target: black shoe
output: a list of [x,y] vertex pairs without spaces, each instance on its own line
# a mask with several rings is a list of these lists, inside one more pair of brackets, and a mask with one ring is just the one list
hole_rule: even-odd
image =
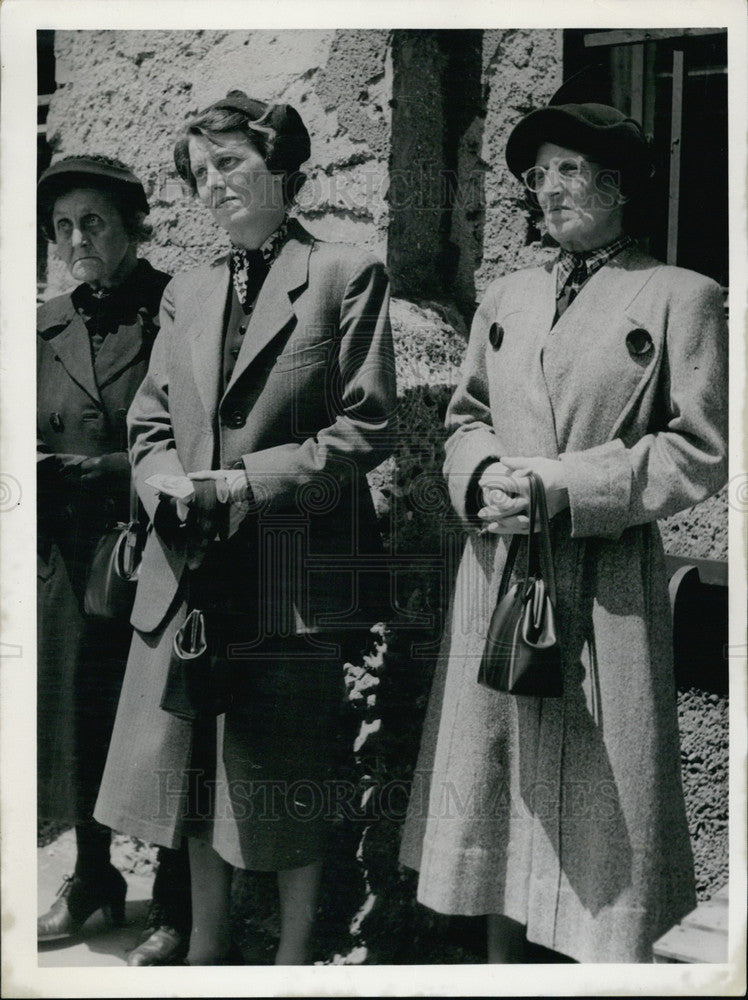
[[149,928],[148,937],[128,954],[127,961],[128,966],[147,966],[177,964],[181,964],[187,952],[188,940],[176,928],[163,924],[155,928]]
[[38,919],[38,941],[43,942],[69,937],[77,934],[88,919],[100,908],[112,926],[120,926],[124,923],[125,903],[127,884],[124,878],[112,865],[94,877],[66,876],[51,909]]

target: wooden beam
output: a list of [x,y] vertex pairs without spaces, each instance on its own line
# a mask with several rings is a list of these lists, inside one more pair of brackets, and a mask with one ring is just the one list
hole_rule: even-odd
[[673,29],[622,29],[589,33],[584,36],[584,47],[592,47],[635,44],[650,41],[660,41],[664,40],[726,33],[727,29],[723,28],[695,28]]
[[654,130],[656,92],[655,68],[656,54],[656,43],[649,42],[644,45],[644,102],[642,124],[645,134],[652,135]]
[[671,555],[666,554],[666,569],[669,577],[673,576],[678,570],[685,567],[694,568],[698,571],[700,582],[707,584],[728,587],[728,565],[727,560],[704,559],[704,558]]
[[666,263],[673,265],[677,264],[681,166],[683,105],[684,93],[684,51],[676,48],[673,52],[673,68],[671,112],[670,169],[668,196],[668,229]]
[[631,62],[630,116],[641,123],[644,116],[644,43],[637,43],[632,46],[631,51],[632,58]]

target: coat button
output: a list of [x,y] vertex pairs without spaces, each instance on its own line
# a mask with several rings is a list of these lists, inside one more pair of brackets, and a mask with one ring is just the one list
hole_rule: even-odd
[[231,411],[225,418],[224,423],[225,425],[232,428],[239,428],[243,427],[246,421],[246,417],[239,409]]
[[648,353],[653,348],[653,342],[649,333],[644,328],[636,328],[628,333],[626,337],[627,348],[632,357],[640,357]]
[[53,412],[50,414],[49,421],[51,426],[54,431],[60,433],[63,429],[63,422],[61,414],[58,412]]
[[489,341],[494,350],[498,350],[500,348],[503,341],[504,333],[503,327],[497,323],[493,322],[489,329]]

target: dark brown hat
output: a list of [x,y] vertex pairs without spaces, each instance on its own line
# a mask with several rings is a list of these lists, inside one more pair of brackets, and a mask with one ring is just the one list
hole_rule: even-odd
[[103,156],[93,155],[67,157],[56,162],[45,170],[38,181],[37,190],[37,200],[42,212],[51,208],[55,200],[62,194],[79,187],[92,187],[122,198],[137,211],[149,214],[149,207],[144,188],[137,176],[124,164],[117,160]]
[[534,165],[538,147],[545,142],[551,142],[583,154],[597,162],[633,172],[643,180],[651,173],[651,156],[649,144],[639,124],[611,106],[594,103],[571,104],[551,105],[531,112],[515,126],[508,139],[506,150],[506,160],[510,170],[517,177]]
[[274,136],[276,149],[282,145],[284,167],[289,173],[297,170],[311,155],[311,146],[309,134],[298,112],[289,104],[275,104],[252,98],[240,90],[231,90],[225,98],[212,104],[208,110],[215,108],[237,111],[247,115],[249,128],[270,133]]

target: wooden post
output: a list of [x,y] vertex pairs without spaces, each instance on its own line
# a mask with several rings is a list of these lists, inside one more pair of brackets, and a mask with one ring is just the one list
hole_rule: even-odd
[[684,50],[675,49],[673,54],[671,117],[670,164],[668,206],[667,264],[677,264],[681,164],[682,142],[682,126],[684,91]]
[[644,44],[640,43],[631,46],[631,73],[630,108],[629,115],[642,124],[644,113]]

